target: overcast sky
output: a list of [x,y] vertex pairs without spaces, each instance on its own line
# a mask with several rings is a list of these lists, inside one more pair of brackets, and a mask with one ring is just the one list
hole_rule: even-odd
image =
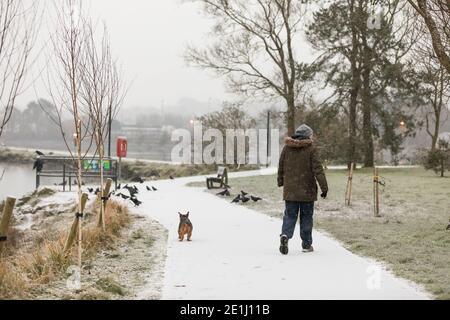
[[[123,66],[127,81],[133,82],[125,102],[125,107],[161,107],[162,102],[167,106],[173,105],[183,98],[192,98],[203,102],[212,101],[223,101],[232,96],[226,93],[222,79],[218,78],[206,71],[186,66],[182,56],[186,45],[190,43],[201,44],[205,41],[211,23],[201,12],[201,8],[198,3],[178,0],[85,0],[85,7],[89,7],[93,19],[97,18],[105,22],[109,30],[112,49]],[[18,99],[19,105],[24,106],[30,101],[36,98],[36,90],[39,97],[46,97],[46,91],[37,81],[35,90],[30,90]],[[40,30],[44,35],[49,33],[45,26]]]

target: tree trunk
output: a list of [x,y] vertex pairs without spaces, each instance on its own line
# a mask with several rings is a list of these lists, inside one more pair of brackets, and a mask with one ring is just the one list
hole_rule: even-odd
[[364,66],[363,77],[363,90],[362,94],[363,116],[363,129],[364,151],[364,167],[374,167],[374,147],[373,138],[371,112],[370,85],[370,70],[368,66]]
[[287,107],[286,120],[287,124],[288,136],[292,136],[295,132],[295,100],[293,95],[291,95],[287,98],[286,99],[287,103]]
[[350,5],[351,17],[353,21],[352,26],[352,48],[351,61],[352,80],[352,84],[349,109],[349,133],[348,159],[348,167],[350,170],[352,163],[356,163],[356,127],[357,101],[361,83],[360,82],[360,73],[358,69],[357,63],[358,45],[357,35],[357,31],[355,27],[354,5],[354,1],[351,1]]

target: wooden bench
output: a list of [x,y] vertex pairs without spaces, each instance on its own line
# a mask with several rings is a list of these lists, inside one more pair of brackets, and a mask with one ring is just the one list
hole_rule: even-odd
[[[217,177],[208,177],[206,180],[206,184],[208,189],[221,188],[228,185],[228,175],[227,168],[222,166],[218,167]],[[217,183],[218,185],[217,187],[213,184]]]

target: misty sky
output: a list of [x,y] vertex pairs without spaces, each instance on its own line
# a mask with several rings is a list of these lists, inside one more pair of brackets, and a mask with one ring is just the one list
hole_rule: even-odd
[[[122,64],[127,81],[132,83],[125,102],[125,107],[153,107],[160,108],[162,104],[166,106],[174,105],[182,98],[192,98],[203,102],[212,101],[222,101],[233,97],[226,92],[222,79],[218,78],[209,72],[186,66],[182,56],[186,45],[190,43],[197,44],[202,44],[207,38],[211,23],[201,12],[201,8],[198,3],[179,0],[84,0],[85,6],[89,8],[93,18],[103,20],[109,29],[111,45],[115,55]],[[39,85],[39,79],[33,89],[29,90],[18,99],[19,106],[23,107],[29,102],[37,98],[35,91],[39,97],[46,97],[46,89]],[[48,31],[44,25],[40,32],[45,35]],[[34,74],[41,72],[34,70]]]

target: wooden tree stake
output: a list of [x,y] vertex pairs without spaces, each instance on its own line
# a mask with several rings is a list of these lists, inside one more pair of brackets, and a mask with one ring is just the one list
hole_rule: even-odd
[[380,181],[379,176],[379,169],[376,167],[374,167],[374,175],[373,180],[374,188],[373,186],[374,204],[374,213],[375,217],[380,217],[379,210],[379,185]]
[[353,174],[355,166],[355,163],[352,162],[350,166],[349,174],[348,178],[346,191],[345,196],[345,204],[346,206],[350,206],[351,205],[352,187]]
[[[65,254],[69,251],[73,244],[76,238],[81,217],[78,212],[75,216],[73,223],[65,244],[64,249]],[[88,199],[88,195],[87,193],[83,193],[81,197],[81,207],[82,211],[80,214],[84,214],[85,207]]]
[[9,197],[5,200],[5,204],[3,210],[2,218],[0,224],[0,253],[2,252],[4,247],[7,240],[7,236],[8,230],[16,200],[15,198]]
[[104,232],[106,227],[105,224],[105,215],[108,198],[110,191],[112,183],[112,179],[108,178],[106,181],[105,187],[103,191],[103,195],[101,199],[102,201],[100,208],[100,211],[98,221],[98,227],[102,227],[102,228]]

